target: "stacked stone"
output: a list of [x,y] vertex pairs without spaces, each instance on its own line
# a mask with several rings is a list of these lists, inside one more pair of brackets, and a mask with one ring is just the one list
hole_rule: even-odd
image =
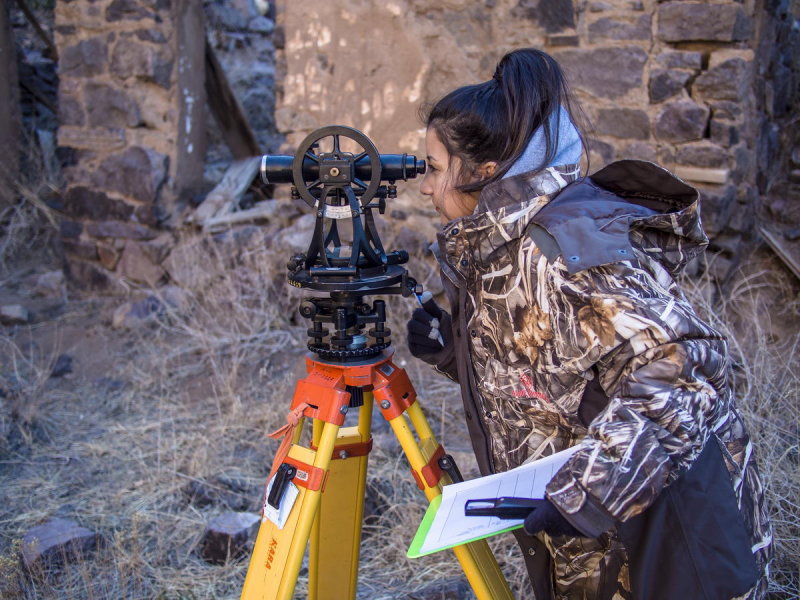
[[[757,193],[754,169],[755,124],[755,100],[753,92],[753,10],[738,2],[664,2],[655,4],[632,1],[596,1],[583,4],[573,37],[562,35],[551,42],[551,52],[564,66],[595,128],[596,142],[592,150],[593,168],[617,158],[637,158],[659,162],[701,190],[704,227],[726,249],[733,242],[726,238],[749,230]],[[559,49],[553,42],[572,39],[577,48]],[[720,261],[726,271],[732,264]]]
[[205,138],[203,75],[204,37],[201,7],[188,0],[63,0],[56,4],[56,42],[59,49],[59,146],[73,149],[74,163],[64,170],[63,212],[66,216],[61,231],[70,276],[83,287],[108,288],[118,277],[154,285],[165,274],[160,264],[169,248],[169,242],[159,230],[159,225],[168,218],[176,202],[202,174]]

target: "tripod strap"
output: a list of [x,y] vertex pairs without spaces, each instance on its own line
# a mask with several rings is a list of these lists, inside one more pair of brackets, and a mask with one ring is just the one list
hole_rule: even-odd
[[311,406],[307,403],[303,402],[289,412],[286,417],[287,423],[267,436],[273,439],[283,438],[274,459],[268,480],[274,476],[280,466],[284,461],[290,449],[295,429],[304,415],[304,411]]

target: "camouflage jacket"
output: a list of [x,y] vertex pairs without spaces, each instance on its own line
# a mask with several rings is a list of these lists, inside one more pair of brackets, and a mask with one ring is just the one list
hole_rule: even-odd
[[[726,339],[697,316],[672,277],[708,244],[700,223],[696,190],[652,163],[630,160],[613,163],[590,177],[578,178],[578,166],[550,168],[535,175],[524,174],[496,182],[483,190],[475,213],[443,226],[436,251],[452,310],[455,348],[436,368],[460,382],[469,430],[482,473],[502,471],[575,445],[580,448],[547,486],[549,499],[585,537],[519,536],[537,598],[755,598],[763,596],[771,536],[751,444],[732,397]],[[718,553],[734,553],[717,561]]]

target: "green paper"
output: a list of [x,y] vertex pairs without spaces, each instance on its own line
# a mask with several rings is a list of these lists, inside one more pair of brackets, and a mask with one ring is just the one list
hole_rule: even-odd
[[435,516],[442,502],[442,496],[440,494],[432,500],[414,537],[407,553],[407,558],[416,558],[454,547],[460,545],[477,541],[496,535],[518,529],[522,527],[522,523],[510,527],[493,533],[478,536],[472,539],[456,544],[452,544],[441,546],[425,552],[421,552],[421,548],[433,522]]

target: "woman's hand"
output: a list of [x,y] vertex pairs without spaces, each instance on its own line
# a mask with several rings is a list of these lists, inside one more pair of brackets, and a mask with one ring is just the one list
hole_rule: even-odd
[[565,535],[574,536],[583,536],[585,535],[569,523],[552,503],[548,499],[543,499],[537,502],[537,507],[532,510],[525,519],[523,527],[524,531],[529,535],[534,535],[542,530],[550,536],[561,536]]
[[414,311],[407,325],[408,346],[412,355],[432,365],[436,365],[442,362],[449,354],[453,346],[452,331],[452,321],[450,315],[445,311],[434,301],[430,292],[424,292],[419,298],[421,306]]

